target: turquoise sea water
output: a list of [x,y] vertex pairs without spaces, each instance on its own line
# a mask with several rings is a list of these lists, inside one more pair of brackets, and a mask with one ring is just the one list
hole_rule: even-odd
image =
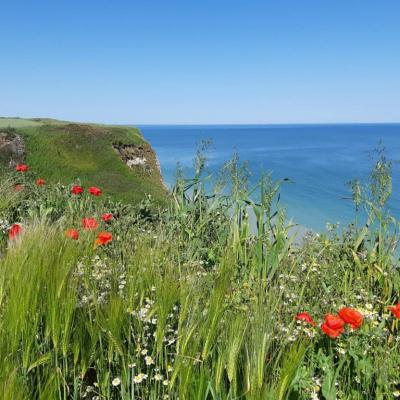
[[[155,150],[159,159],[164,179],[169,186],[174,182],[177,162],[183,166],[187,173],[191,173],[197,144],[204,140],[211,139],[213,144],[209,154],[209,169],[215,172],[237,152],[242,160],[248,161],[252,174],[251,181],[256,182],[264,171],[272,171],[274,178],[289,178],[293,183],[285,184],[282,190],[281,202],[286,206],[288,216],[301,225],[319,231],[325,229],[327,222],[346,224],[353,219],[354,211],[351,201],[342,198],[350,195],[346,183],[353,178],[365,179],[372,165],[371,154],[381,139],[386,148],[388,157],[396,160],[400,160],[400,124],[339,124],[337,125],[274,125],[164,126],[139,126],[145,137],[151,144]],[[393,214],[400,219],[400,176],[399,165],[394,164],[393,195],[389,205]]]

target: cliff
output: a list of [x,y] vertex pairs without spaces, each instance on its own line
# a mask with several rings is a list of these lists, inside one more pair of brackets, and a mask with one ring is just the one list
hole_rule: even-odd
[[149,194],[158,202],[162,203],[166,197],[166,190],[163,183],[156,155],[150,145],[145,140],[138,129],[129,127],[108,125],[74,123],[47,119],[0,118],[0,166],[3,171],[14,168],[17,163],[24,163],[28,164],[32,173],[48,182],[60,182],[66,184],[79,181],[84,185],[95,185],[101,187],[105,193],[118,200],[137,203]]

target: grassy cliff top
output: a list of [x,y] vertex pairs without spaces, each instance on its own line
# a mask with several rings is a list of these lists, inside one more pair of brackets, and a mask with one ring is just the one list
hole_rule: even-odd
[[[9,140],[18,137],[22,139],[24,150],[22,159],[9,154],[0,154],[0,162],[3,169],[7,170],[13,162],[23,162],[29,165],[31,174],[44,179],[48,182],[59,182],[67,184],[74,182],[80,182],[85,186],[100,186],[104,193],[117,200],[137,203],[149,193],[157,202],[162,203],[166,196],[166,191],[163,185],[155,154],[138,129],[129,127],[107,125],[74,123],[49,119],[0,118],[0,135]],[[135,160],[129,164],[129,156]],[[126,156],[126,149],[130,150]],[[3,139],[3,151],[5,147]],[[2,148],[0,143],[0,153]]]

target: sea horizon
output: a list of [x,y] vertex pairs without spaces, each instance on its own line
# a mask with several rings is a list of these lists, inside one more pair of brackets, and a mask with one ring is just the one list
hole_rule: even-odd
[[120,124],[123,126],[129,126],[138,128],[143,127],[236,127],[279,127],[314,126],[332,126],[355,125],[370,125],[374,126],[379,125],[400,125],[400,121],[398,122],[393,122],[309,122],[287,123],[149,123],[127,124]]

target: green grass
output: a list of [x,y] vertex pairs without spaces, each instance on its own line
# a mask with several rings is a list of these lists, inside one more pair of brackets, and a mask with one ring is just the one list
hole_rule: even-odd
[[6,128],[10,127],[17,128],[32,126],[50,125],[55,124],[53,125],[67,124],[70,122],[57,120],[49,118],[21,118],[17,117],[13,118],[5,117],[0,117],[0,128]]
[[15,133],[23,137],[26,147],[26,162],[35,173],[36,177],[44,178],[49,182],[69,184],[79,179],[84,186],[90,185],[99,186],[107,195],[119,201],[138,203],[149,194],[159,203],[163,203],[167,195],[161,181],[159,171],[152,165],[154,172],[150,175],[141,168],[131,169],[124,164],[112,146],[113,144],[136,145],[149,146],[136,128],[88,124],[75,124],[49,120],[0,119],[0,128],[15,127]]
[[10,118],[0,117],[0,128],[6,128],[11,127],[18,128],[30,126],[37,126],[42,124],[40,122],[28,119],[16,118]]
[[[386,307],[399,301],[400,279],[396,249],[398,223],[387,214],[385,206],[390,190],[390,165],[382,158],[375,164],[369,185],[357,184],[356,207],[364,209],[367,216],[358,215],[359,223],[339,231],[332,228],[325,234],[307,236],[301,245],[295,245],[277,198],[280,185],[265,177],[256,188],[249,188],[236,161],[228,165],[213,191],[206,193],[201,158],[194,179],[178,180],[166,209],[154,211],[148,201],[135,206],[89,196],[73,197],[63,185],[36,186],[28,182],[22,192],[14,192],[15,175],[3,180],[0,186],[0,312],[0,391],[3,400],[26,399],[114,399],[279,400],[304,399],[394,399],[400,389],[399,324]],[[328,338],[319,327],[325,313],[335,313],[343,306],[350,306],[362,312],[365,321],[359,330],[349,328],[335,340]],[[116,218],[98,229],[113,232],[113,240],[108,246],[93,248],[96,233],[80,229],[82,216],[100,217],[105,212],[112,212]],[[293,316],[302,311],[308,311],[319,324],[314,327],[297,323]],[[14,223],[23,223],[23,232],[15,241],[8,241],[8,227]],[[64,237],[65,230],[74,227],[81,231],[78,242]],[[260,203],[254,203],[248,194],[254,189],[260,190]],[[256,228],[251,222],[256,217]]]

